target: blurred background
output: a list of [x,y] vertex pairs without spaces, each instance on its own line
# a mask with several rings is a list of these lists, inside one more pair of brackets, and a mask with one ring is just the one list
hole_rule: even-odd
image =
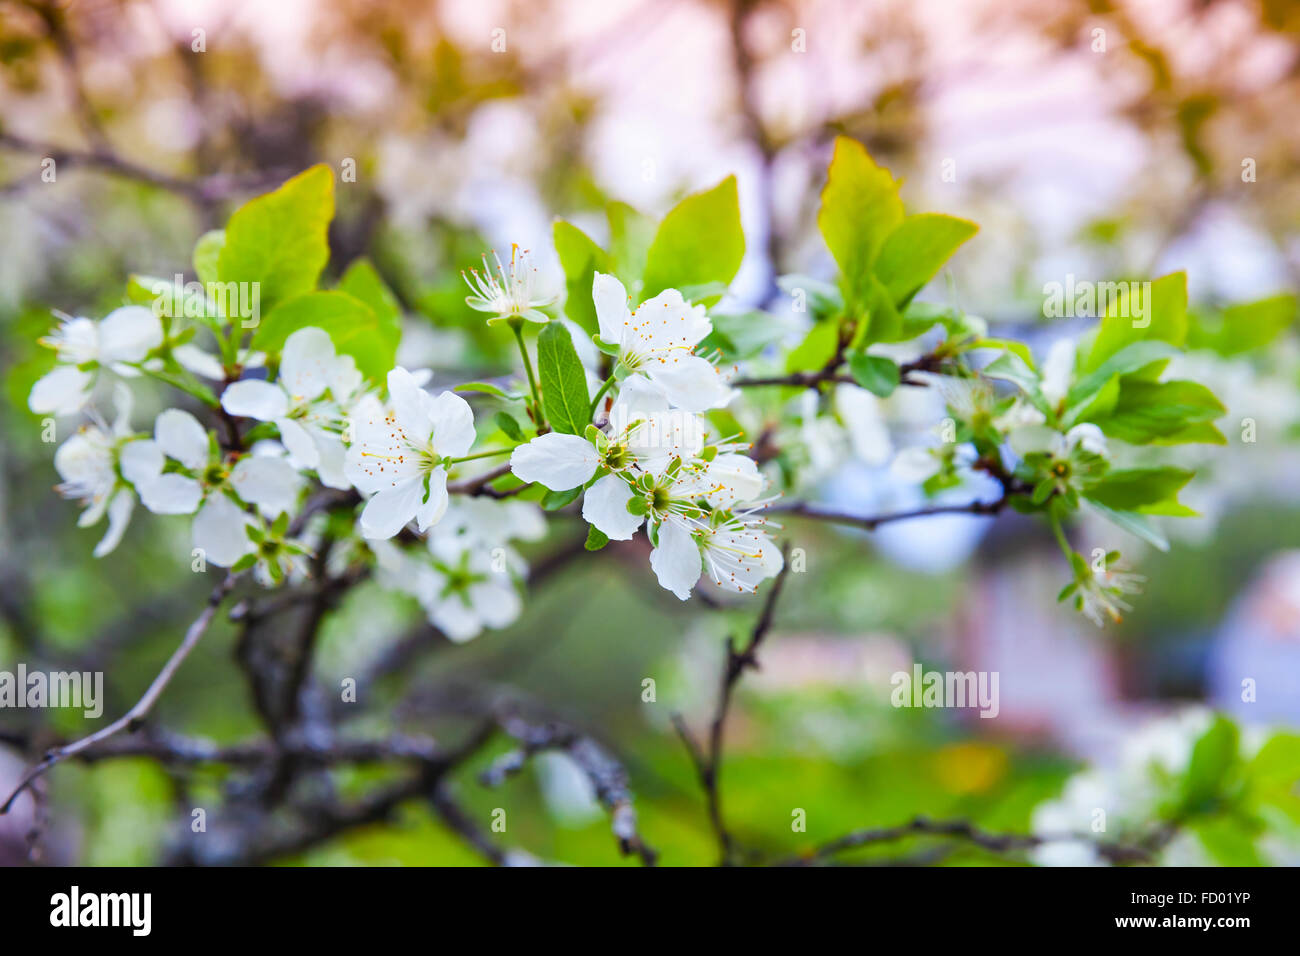
[[[211,585],[176,568],[190,546],[184,522],[137,520],[114,555],[96,562],[74,507],[51,493],[57,479],[26,394],[53,359],[35,341],[52,326],[51,309],[99,317],[121,303],[127,275],[188,273],[193,242],[243,201],[317,161],[339,170],[331,272],[369,255],[405,310],[402,364],[432,367],[443,386],[512,368],[511,343],[466,308],[459,271],[514,241],[534,252],[545,283],[563,288],[550,225],[561,216],[605,241],[604,204],[619,199],[657,217],[685,194],[737,174],[747,241],[745,264],[721,311],[765,308],[798,321],[774,280],[783,273],[832,274],[814,219],[833,137],[853,136],[901,179],[908,208],[970,217],[982,228],[924,297],[956,304],[1041,352],[1088,322],[1044,318],[1045,282],[1151,277],[1185,268],[1196,322],[1186,373],[1211,385],[1227,406],[1228,446],[1179,453],[1202,470],[1183,497],[1202,517],[1166,525],[1174,546],[1164,555],[1102,528],[1078,528],[1082,540],[1122,549],[1148,580],[1122,625],[1102,631],[1053,600],[1069,573],[1044,526],[1017,516],[933,518],[858,535],[789,519],[789,542],[807,552],[807,572],[792,575],[759,671],[743,683],[729,728],[724,801],[737,838],[775,853],[924,812],[1019,831],[1079,766],[1108,766],[1148,718],[1202,702],[1259,725],[1300,726],[1300,350],[1294,293],[1300,276],[1300,5],[1284,0],[780,2],[776,0],[540,0],[501,2],[79,0],[0,3],[0,671],[22,661],[105,671],[109,717],[133,703]],[[656,587],[639,551],[564,556],[583,527],[563,521],[528,553],[545,577],[520,624],[456,647],[422,630],[417,607],[365,584],[327,620],[318,662],[322,682],[373,673],[377,705],[356,728],[437,731],[448,693],[504,688],[597,735],[628,767],[643,833],[669,863],[710,862],[716,853],[692,768],[668,721],[675,709],[700,728],[710,715],[725,635],[749,629],[757,604],[704,613]],[[39,822],[44,861],[131,864],[164,859],[178,820],[232,786],[224,771],[129,759],[59,767],[43,807],[27,800],[0,821],[0,861],[24,860],[27,832]],[[935,411],[904,395],[864,408],[846,394],[833,417],[809,420],[798,437],[811,459],[797,496],[863,514],[915,506],[916,492],[891,478],[889,459]],[[509,808],[509,841],[542,858],[594,864],[619,860],[588,782],[567,757],[551,755],[494,790],[465,775],[456,792],[473,816]],[[159,725],[230,742],[258,730],[225,623],[208,637],[159,704]],[[480,858],[426,808],[412,804],[389,823],[352,829],[278,863],[474,863]],[[913,665],[1000,672],[1000,717],[890,707],[890,675]],[[1,744],[84,731],[79,713],[0,713]],[[1269,309],[1273,331],[1255,342],[1219,333],[1236,308]],[[19,776],[31,752],[0,746],[0,791]],[[1190,848],[1190,859],[1242,863],[1230,844]],[[950,862],[992,862],[977,848],[949,856]],[[789,831],[794,808],[807,811],[807,834]],[[1258,699],[1242,702],[1242,676],[1258,680]],[[364,788],[367,771],[350,770],[341,785]]]

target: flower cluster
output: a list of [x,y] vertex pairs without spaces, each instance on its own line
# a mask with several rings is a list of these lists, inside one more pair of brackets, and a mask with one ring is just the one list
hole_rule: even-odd
[[453,641],[462,642],[477,636],[486,628],[504,628],[515,621],[523,608],[519,588],[527,574],[527,565],[512,545],[514,540],[533,541],[545,536],[546,526],[541,509],[529,502],[465,498],[449,504],[440,522],[428,533],[423,547],[404,549],[387,540],[373,541],[370,546],[377,558],[379,583],[417,599],[431,623]]
[[740,453],[742,445],[710,438],[706,422],[698,413],[727,404],[733,395],[716,368],[693,349],[712,329],[704,307],[688,304],[677,290],[666,290],[633,310],[623,285],[613,276],[596,274],[593,293],[600,329],[599,344],[615,362],[609,381],[618,392],[599,424],[588,424],[583,435],[551,433],[540,435],[513,451],[510,468],[521,481],[538,483],[557,493],[584,488],[582,516],[605,540],[629,540],[644,526],[652,546],[650,564],[661,586],[685,601],[704,572],[719,587],[753,592],[761,581],[778,573],[783,565],[782,553],[767,534],[762,498],[765,482],[753,459]]
[[[80,524],[109,523],[94,553],[108,555],[121,541],[137,502],[154,514],[190,516],[194,563],[247,571],[268,587],[335,570],[344,557],[416,597],[434,623],[458,639],[515,619],[524,567],[508,544],[539,534],[539,513],[580,503],[590,551],[646,533],[651,570],[662,587],[686,601],[703,576],[722,589],[751,593],[785,566],[765,516],[777,493],[824,491],[843,452],[901,482],[912,497],[948,493],[977,473],[1001,487],[997,500],[945,501],[933,510],[988,515],[1009,507],[1045,518],[1074,574],[1061,596],[1094,622],[1117,621],[1141,582],[1108,547],[1088,560],[1071,545],[1066,529],[1084,516],[1102,520],[1157,547],[1167,547],[1156,517],[1192,515],[1176,496],[1193,474],[1158,457],[1165,446],[1225,441],[1213,422],[1225,409],[1203,385],[1165,375],[1187,337],[1186,280],[1180,273],[1153,281],[1148,325],[1109,315],[1080,340],[1055,342],[1040,363],[1023,343],[989,337],[987,322],[954,309],[911,301],[974,225],[932,214],[890,234],[890,255],[878,254],[888,221],[903,221],[901,198],[881,196],[888,212],[878,224],[854,205],[887,181],[856,143],[838,141],[818,223],[841,273],[838,285],[790,275],[778,283],[813,312],[809,328],[775,321],[765,313],[709,313],[739,270],[745,247],[734,180],[685,200],[652,231],[651,244],[629,241],[629,210],[612,211],[608,251],[566,222],[555,232],[567,292],[559,318],[526,249],[467,273],[467,305],[513,333],[525,384],[468,382],[435,394],[425,375],[398,365],[402,311],[373,266],[360,259],[328,290],[316,288],[329,251],[324,222],[333,211],[331,170],[316,166],[235,212],[228,228],[204,235],[194,257],[198,283],[131,281],[127,303],[100,321],[66,316],[42,343],[56,352],[55,368],[33,384],[28,403],[36,414],[84,417],[55,455],[61,494],[84,504]],[[184,392],[187,404],[161,410],[146,433],[133,429],[131,382],[149,377]],[[929,444],[896,446],[888,420],[908,392],[931,396],[929,421],[903,423],[910,433],[946,411]],[[795,509],[800,518],[870,526],[914,512],[861,518],[813,507]],[[504,406],[478,423],[464,391]],[[113,393],[112,426],[94,409],[96,391]],[[279,244],[294,261],[273,267],[265,262],[267,244]],[[230,301],[254,303],[253,314],[227,315]]]

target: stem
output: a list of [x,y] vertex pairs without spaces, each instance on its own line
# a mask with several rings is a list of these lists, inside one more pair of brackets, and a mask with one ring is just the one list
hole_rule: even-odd
[[1052,529],[1057,542],[1068,561],[1073,553],[1073,549],[1069,544],[1064,532],[1060,521],[1057,515],[1049,509],[1049,518]]
[[609,378],[604,382],[593,399],[589,411],[588,419],[593,418],[601,400],[615,381],[615,377],[612,373]]
[[449,458],[443,460],[443,464],[450,466],[458,463],[500,455],[513,453],[514,449],[509,448],[486,451],[457,458]]
[[535,412],[534,419],[539,428],[544,422],[538,387],[535,378],[532,363],[523,337],[521,325],[512,322],[511,326],[517,340],[530,387]]

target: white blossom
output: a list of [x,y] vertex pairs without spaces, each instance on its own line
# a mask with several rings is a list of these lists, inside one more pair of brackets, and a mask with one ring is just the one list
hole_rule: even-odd
[[247,379],[230,384],[221,395],[222,406],[230,414],[274,423],[294,464],[301,468],[316,470],[325,486],[340,489],[350,488],[350,484],[344,472],[345,450],[341,435],[345,417],[363,382],[351,356],[337,356],[329,335],[319,328],[307,327],[295,332],[286,339],[276,383]]
[[66,319],[40,343],[56,350],[58,362],[55,368],[35,383],[29,396],[29,408],[37,414],[72,414],[80,410],[90,398],[97,368],[106,367],[120,374],[129,376],[135,372],[128,363],[138,363],[163,342],[162,322],[151,310],[142,306],[125,306],[115,310],[99,322],[83,317]]
[[556,302],[557,295],[539,295],[534,288],[537,270],[532,264],[528,251],[513,244],[508,269],[496,253],[492,253],[496,271],[489,264],[487,256],[483,256],[483,273],[471,268],[469,276],[462,273],[463,278],[474,294],[466,298],[466,304],[474,310],[494,314],[489,324],[514,318],[539,323],[546,323],[550,319],[541,309]]
[[674,406],[694,412],[725,406],[734,395],[717,369],[708,361],[694,353],[694,349],[713,329],[703,306],[691,306],[677,290],[668,289],[631,311],[625,288],[616,277],[597,272],[593,284],[593,296],[602,343],[616,349],[618,365],[627,373],[644,375],[659,388]]
[[108,515],[108,529],[93,551],[94,557],[104,557],[118,546],[128,524],[136,502],[132,486],[153,474],[155,459],[161,466],[161,456],[153,442],[133,435],[130,429],[131,394],[124,384],[118,383],[114,395],[117,415],[111,429],[97,423],[84,426],[55,452],[54,465],[63,481],[56,489],[62,496],[82,502],[85,507],[77,522],[80,527],[92,526]]
[[363,399],[353,417],[355,436],[346,456],[345,476],[361,493],[371,495],[361,516],[361,531],[366,538],[392,538],[414,518],[421,533],[439,520],[447,508],[447,460],[466,455],[475,438],[472,410],[462,397],[447,391],[435,397],[417,387],[409,372],[399,367],[387,375],[391,406],[386,408],[373,398]]

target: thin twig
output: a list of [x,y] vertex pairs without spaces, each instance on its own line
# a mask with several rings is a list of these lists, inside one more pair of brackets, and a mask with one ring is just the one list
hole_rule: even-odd
[[546,751],[560,751],[568,755],[588,778],[597,798],[610,814],[612,830],[624,855],[635,853],[645,866],[654,866],[657,860],[658,853],[642,839],[637,828],[637,819],[626,771],[602,746],[590,737],[557,722],[533,724],[516,717],[507,717],[501,724],[503,730],[521,743],[520,747],[501,756],[480,774],[480,781],[488,786],[496,786],[520,771],[531,756]]
[[215,587],[202,611],[188,628],[181,642],[140,699],[124,715],[98,731],[72,743],[49,750],[41,761],[25,775],[0,808],[0,815],[7,813],[15,800],[34,781],[58,763],[81,752],[122,731],[133,732],[149,713],[179,668],[206,632],[214,617],[218,607],[232,588],[238,576],[228,573],[221,583]]
[[737,651],[734,638],[727,638],[726,659],[720,683],[716,709],[711,722],[707,749],[700,746],[679,714],[673,714],[674,727],[686,746],[706,796],[711,824],[719,845],[721,865],[731,865],[735,854],[734,839],[726,826],[722,806],[720,786],[725,724],[736,684],[747,669],[758,667],[756,652],[772,626],[776,604],[782,592],[789,569],[788,557],[768,593],[762,610],[743,648]]
[[[803,854],[778,861],[773,865],[784,866],[806,866],[821,863],[841,852],[862,847],[895,842],[914,836],[938,836],[967,842],[991,853],[1001,854],[1018,852],[1069,839],[1086,839],[1082,837],[1011,833],[993,833],[982,830],[967,820],[934,821],[924,817],[917,817],[907,823],[891,827],[858,830],[822,844]],[[1100,855],[1114,863],[1150,862],[1153,850],[1147,847],[1088,841]]]

